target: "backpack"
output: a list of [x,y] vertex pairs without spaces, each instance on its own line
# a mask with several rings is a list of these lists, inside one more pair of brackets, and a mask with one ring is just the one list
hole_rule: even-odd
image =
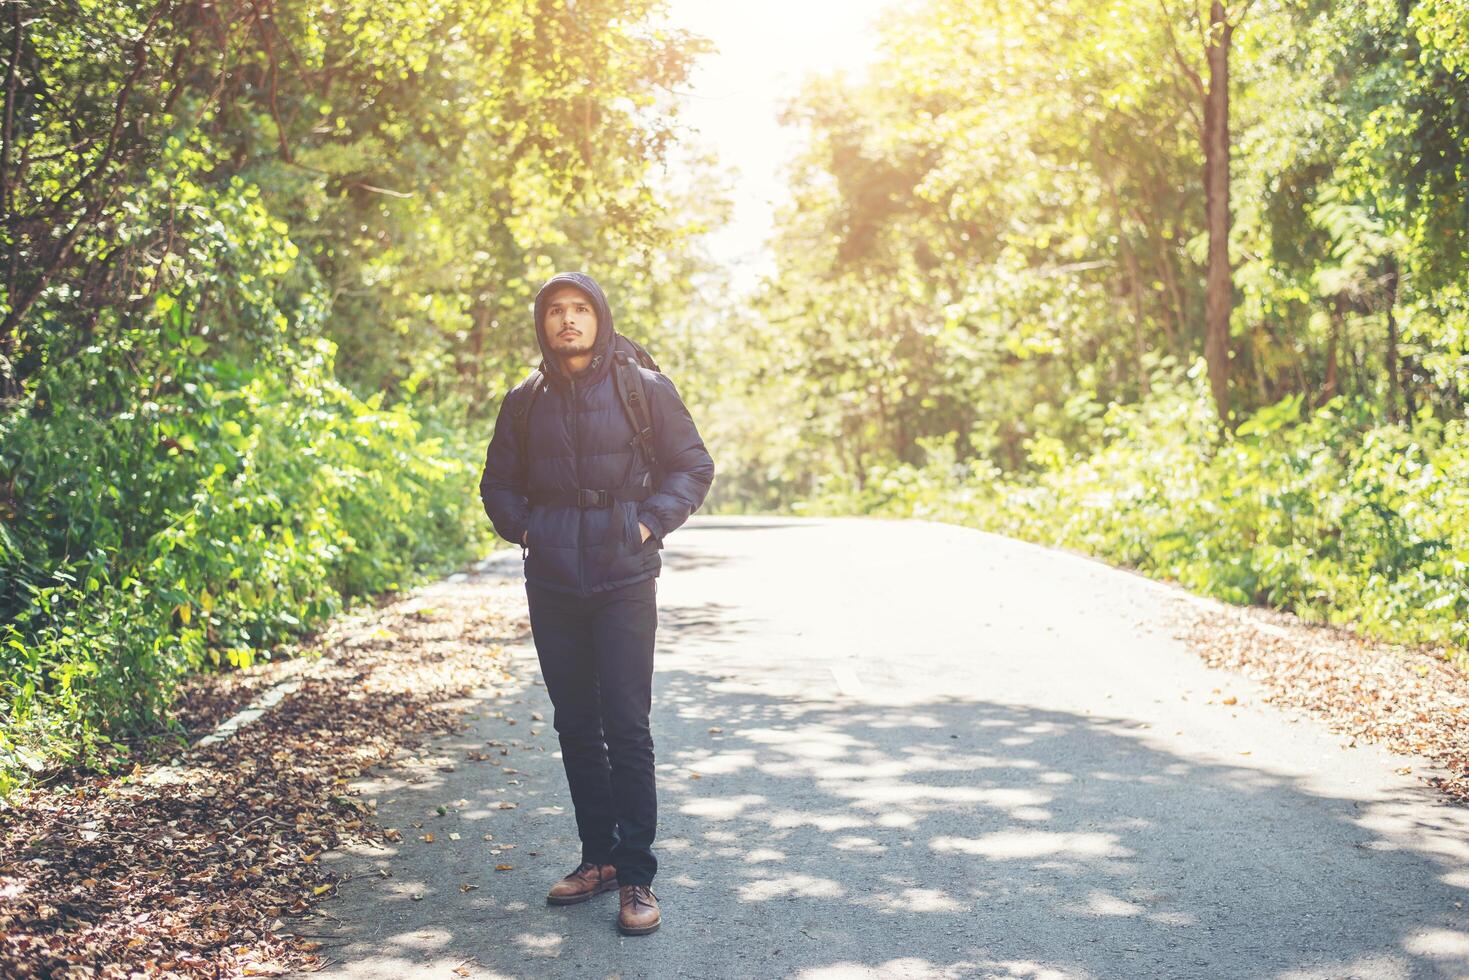
[[[662,373],[655,360],[642,345],[621,334],[614,337],[612,374],[614,389],[635,434],[632,442],[642,453],[650,474],[656,474],[658,462],[653,437],[653,422],[643,379],[639,367]],[[530,414],[536,399],[547,383],[538,367],[527,378],[523,386],[525,391],[511,407],[513,428],[522,469],[520,483],[528,489],[528,438]]]

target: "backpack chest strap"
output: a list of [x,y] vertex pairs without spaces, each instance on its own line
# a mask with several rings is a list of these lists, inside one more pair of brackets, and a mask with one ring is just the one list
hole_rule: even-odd
[[572,490],[546,491],[533,491],[530,496],[531,503],[584,507],[611,507],[615,502],[642,501],[653,495],[654,488],[647,486],[617,488],[612,490],[601,489],[597,490],[582,488]]

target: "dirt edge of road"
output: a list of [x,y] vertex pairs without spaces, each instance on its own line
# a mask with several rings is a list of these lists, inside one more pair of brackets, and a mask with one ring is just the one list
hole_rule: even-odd
[[1169,625],[1174,635],[1212,667],[1234,671],[1265,686],[1264,701],[1280,707],[1300,709],[1344,737],[1344,748],[1361,742],[1381,744],[1392,752],[1427,761],[1428,766],[1405,764],[1398,772],[1411,772],[1458,804],[1469,804],[1469,675],[1436,652],[1393,644],[1363,636],[1346,629],[1305,622],[1287,612],[1234,606],[1191,597],[1192,601],[1176,603]]
[[193,678],[178,709],[191,731],[201,731],[272,691],[279,701],[228,734],[222,729],[171,758],[139,763],[120,775],[82,775],[16,796],[0,827],[0,975],[17,978],[81,978],[265,976],[319,969],[327,962],[325,952],[294,924],[331,896],[339,880],[317,857],[348,843],[382,844],[399,838],[378,823],[374,809],[346,785],[371,766],[393,767],[432,736],[463,730],[463,712],[512,682],[505,647],[526,637],[522,592],[502,578],[460,573],[445,582],[417,589],[330,625],[299,660],[267,665],[262,670]]

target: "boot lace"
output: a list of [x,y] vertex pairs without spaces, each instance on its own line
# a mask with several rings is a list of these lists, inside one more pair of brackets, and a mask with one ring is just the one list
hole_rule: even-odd
[[653,907],[653,899],[657,898],[652,893],[650,886],[642,885],[629,886],[630,890],[629,895],[629,902],[636,904],[641,904],[649,907]]

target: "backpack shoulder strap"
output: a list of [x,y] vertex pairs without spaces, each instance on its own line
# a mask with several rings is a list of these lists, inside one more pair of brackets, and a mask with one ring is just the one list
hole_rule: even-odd
[[632,357],[642,366],[655,372],[662,373],[657,363],[645,347],[626,335],[618,334],[619,347],[630,348]]
[[639,365],[631,354],[625,350],[618,349],[614,352],[613,379],[619,400],[635,434],[631,443],[641,451],[651,473],[656,473],[658,464],[653,437],[653,423],[645,385]]
[[528,491],[529,460],[528,455],[530,413],[536,399],[543,387],[543,375],[539,369],[534,369],[520,386],[521,392],[511,403],[512,423],[516,441],[517,453],[521,468],[520,478],[523,487]]

